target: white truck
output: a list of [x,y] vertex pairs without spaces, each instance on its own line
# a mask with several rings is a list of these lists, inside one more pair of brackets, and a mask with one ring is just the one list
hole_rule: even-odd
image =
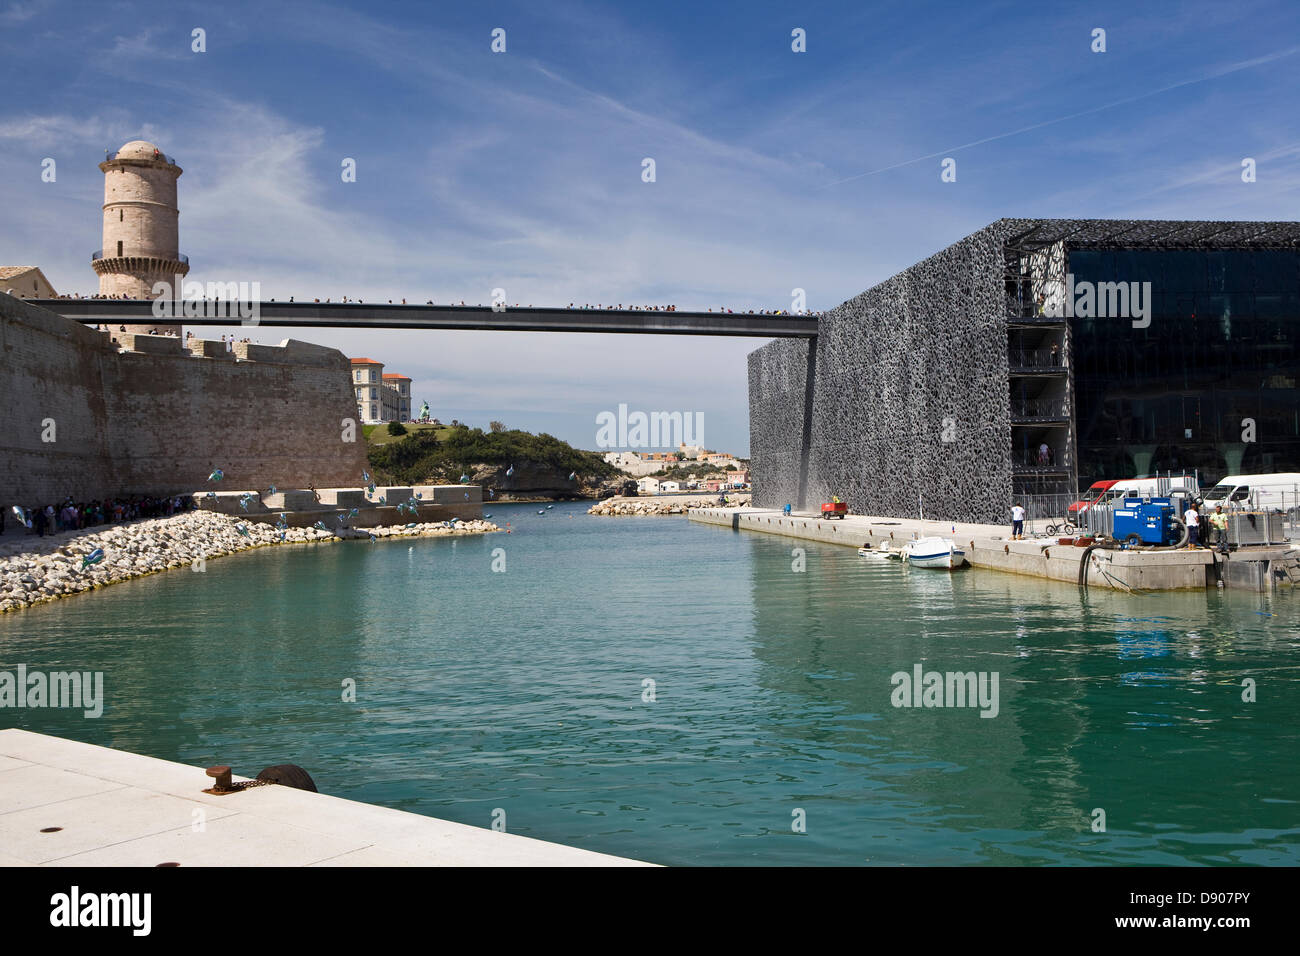
[[1252,508],[1266,510],[1291,510],[1300,506],[1300,473],[1279,473],[1275,474],[1247,474],[1226,476],[1204,494],[1203,499],[1208,510],[1212,511],[1215,506],[1222,506],[1227,510],[1233,508]]
[[1128,479],[1117,482],[1108,489],[1100,503],[1113,503],[1126,498],[1133,498],[1165,496],[1172,490],[1182,489],[1194,496],[1199,492],[1199,485],[1195,475],[1182,475],[1159,478],[1138,478]]

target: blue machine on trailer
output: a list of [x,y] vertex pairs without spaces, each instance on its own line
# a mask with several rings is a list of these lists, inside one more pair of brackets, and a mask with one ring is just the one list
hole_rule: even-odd
[[1154,545],[1180,545],[1186,540],[1186,528],[1178,509],[1170,497],[1145,497],[1141,498],[1125,498],[1120,506],[1114,510],[1113,538],[1131,545],[1143,544]]

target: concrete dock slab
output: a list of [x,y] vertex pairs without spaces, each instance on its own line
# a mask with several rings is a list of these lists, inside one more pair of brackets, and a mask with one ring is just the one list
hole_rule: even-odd
[[[256,491],[231,490],[213,491],[214,497],[208,497],[209,491],[192,493],[197,510],[217,512],[244,520],[275,524],[283,513],[288,527],[310,527],[321,520],[331,529],[340,526],[337,518],[342,517],[346,526],[353,528],[369,528],[418,522],[441,522],[455,518],[470,520],[482,518],[482,487],[475,485],[438,486],[428,485],[414,488],[399,486],[378,488],[374,500],[368,497],[365,488],[330,488],[317,490],[285,489],[266,495]],[[417,512],[397,511],[397,504],[405,505],[413,499]],[[387,499],[384,505],[377,503],[381,495]],[[249,495],[246,508],[240,501]],[[420,492],[424,497],[415,499],[414,492]],[[354,508],[359,512],[354,516],[348,514]]]
[[17,729],[0,731],[0,866],[155,866],[163,862],[192,866],[593,866],[647,865],[636,861],[281,786],[261,786],[222,796],[202,792],[212,784],[205,769]]
[[[787,516],[782,511],[747,508],[696,508],[687,513],[692,521],[859,548],[865,544],[875,548],[883,540],[898,548],[914,537],[937,536],[951,539],[964,549],[970,566],[1076,583],[1086,548],[1059,544],[1059,538],[1010,539],[1009,526],[857,515],[836,519],[797,513]],[[1214,556],[1209,549],[1156,551],[1136,550],[1093,551],[1087,579],[1089,586],[1139,590],[1201,589],[1213,584]]]

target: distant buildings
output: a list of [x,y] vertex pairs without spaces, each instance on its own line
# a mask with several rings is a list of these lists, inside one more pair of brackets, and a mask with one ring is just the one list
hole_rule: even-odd
[[722,470],[743,470],[744,466],[734,455],[710,451],[697,446],[682,445],[678,452],[640,452],[627,451],[609,452],[604,455],[604,460],[634,477],[646,476],[665,469],[687,464],[696,465],[700,464]]
[[400,421],[408,421],[412,419],[411,406],[411,379],[404,375],[385,372],[382,376],[382,383],[386,392],[393,392],[395,418]]
[[411,420],[411,379],[403,375],[383,372],[384,364],[369,358],[360,357],[351,359],[352,378],[359,416],[362,422],[368,424]]
[[634,477],[641,477],[660,470],[665,466],[664,462],[644,459],[638,453],[629,451],[620,451],[618,452],[609,452],[604,455],[604,460],[626,473]]
[[637,479],[638,495],[649,496],[664,494],[675,494],[698,491],[716,493],[747,487],[749,482],[749,472],[733,472],[726,477],[698,478],[693,475],[684,481],[663,480],[648,476]]
[[38,267],[30,266],[0,266],[0,291],[23,298],[51,299],[57,297],[57,293]]

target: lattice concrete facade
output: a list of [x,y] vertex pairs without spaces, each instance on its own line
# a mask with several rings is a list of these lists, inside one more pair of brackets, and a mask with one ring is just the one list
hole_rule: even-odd
[[1024,478],[1025,461],[1013,460],[1012,429],[1029,427],[1013,408],[1011,385],[1019,371],[1009,366],[1008,332],[1018,324],[1049,329],[1064,361],[1047,399],[1061,410],[1052,473],[1061,489],[1076,486],[1072,373],[1067,370],[1071,342],[1069,321],[1043,319],[1036,304],[1042,294],[1050,306],[1070,249],[1139,248],[1157,249],[1300,248],[1300,223],[1002,219],[830,310],[821,318],[810,361],[805,342],[776,340],[749,355],[749,393],[754,505],[767,508],[813,509],[836,494],[856,513],[976,522],[1004,522],[1013,492],[1013,475]]

